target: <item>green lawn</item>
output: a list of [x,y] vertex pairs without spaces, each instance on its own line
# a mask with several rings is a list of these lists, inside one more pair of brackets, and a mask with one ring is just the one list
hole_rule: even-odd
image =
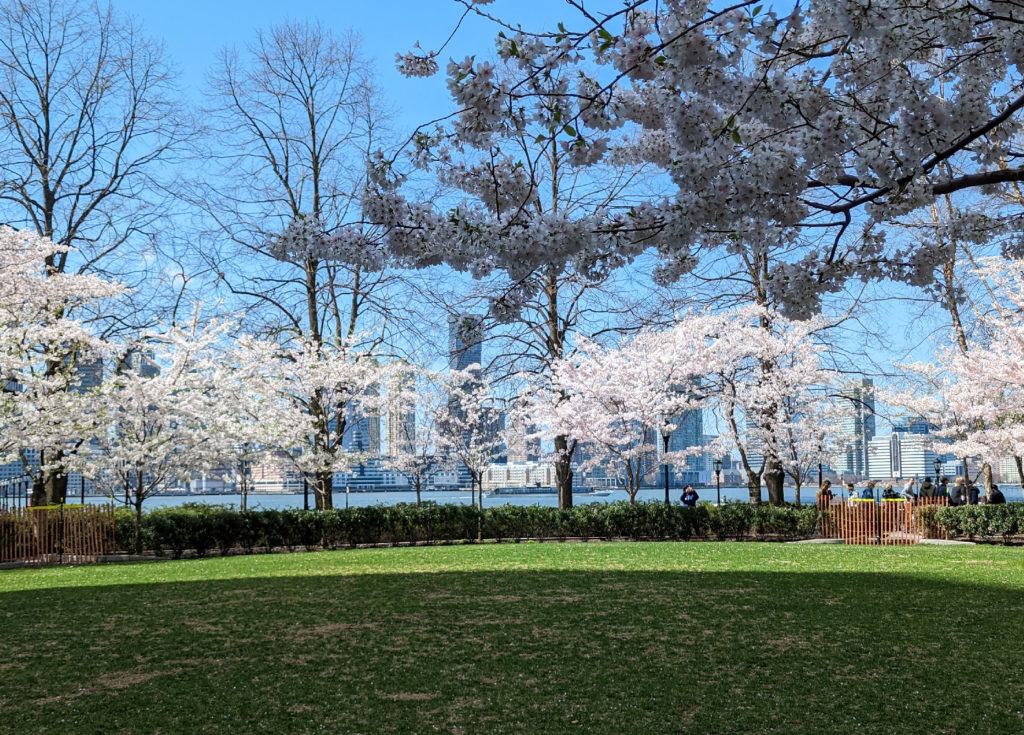
[[1001,547],[885,548],[739,543],[596,543],[500,545],[383,549],[0,572],[0,732],[7,733],[497,733],[703,733],[707,732],[1012,733],[1024,732],[1024,551]]

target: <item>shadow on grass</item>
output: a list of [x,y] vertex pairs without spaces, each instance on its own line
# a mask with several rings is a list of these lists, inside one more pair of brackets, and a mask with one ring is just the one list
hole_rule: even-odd
[[1024,689],[1020,677],[1022,590],[889,574],[855,573],[580,571],[485,571],[257,578],[68,588],[0,593],[0,732],[148,733],[463,732],[640,732],[1018,732],[1024,730]]

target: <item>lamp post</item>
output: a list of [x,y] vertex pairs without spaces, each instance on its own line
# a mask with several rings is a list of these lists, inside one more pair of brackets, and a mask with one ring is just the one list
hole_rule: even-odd
[[818,450],[818,488],[821,489],[823,480],[822,481],[823,467],[822,457],[823,451],[823,436],[819,435]]
[[942,461],[938,458],[934,458],[933,465],[935,473],[935,484],[938,485],[939,483],[941,470],[942,466]]
[[715,473],[716,477],[716,481],[717,505],[720,506],[721,504],[720,491],[720,483],[722,466],[722,462],[720,458],[714,460]]
[[670,505],[669,486],[669,474],[667,456],[671,431],[663,421],[660,432],[663,440],[663,457],[664,479],[665,505]]

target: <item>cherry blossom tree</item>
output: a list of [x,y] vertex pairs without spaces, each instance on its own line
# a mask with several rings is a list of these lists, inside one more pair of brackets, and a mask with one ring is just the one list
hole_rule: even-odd
[[446,398],[440,411],[438,440],[441,454],[456,464],[465,466],[470,475],[479,510],[482,514],[482,479],[487,467],[506,443],[504,429],[505,415],[505,400],[495,392],[496,386],[482,377],[479,365],[470,365],[466,370],[453,370],[440,375]]
[[81,423],[88,431],[86,448],[74,455],[68,466],[112,494],[123,492],[132,499],[136,516],[136,553],[141,552],[141,516],[144,501],[176,481],[191,477],[194,473],[218,466],[231,439],[222,432],[218,420],[222,407],[220,382],[225,374],[215,358],[214,349],[229,327],[225,323],[201,329],[195,320],[187,329],[172,327],[160,333],[143,335],[144,342],[126,345],[116,361],[117,367],[98,387],[87,392],[83,400]]
[[[951,346],[938,349],[934,362],[902,365],[914,386],[907,390],[891,392],[886,400],[915,414],[926,417],[938,426],[937,436],[948,441],[949,451],[962,458],[979,456],[987,467],[1005,457],[1015,459],[1019,481],[1024,489],[1024,413],[1020,409],[1024,378],[1021,367],[1024,356],[1024,267],[1021,262],[989,259],[982,263],[978,274],[992,291],[992,307],[978,316],[984,327],[965,340],[967,351],[961,349],[961,334],[955,333]],[[991,486],[990,473],[986,473],[986,492]]]
[[367,459],[366,451],[347,451],[346,445],[361,418],[386,412],[390,398],[385,386],[398,371],[397,366],[382,365],[370,355],[356,350],[349,344],[339,345],[305,343],[291,348],[283,347],[275,341],[242,338],[231,359],[232,364],[242,367],[244,378],[234,382],[243,392],[242,400],[260,405],[248,439],[254,444],[284,451],[298,471],[310,477],[318,510],[333,508],[333,474]]
[[[79,398],[71,393],[81,379],[81,366],[99,360],[107,344],[93,333],[89,325],[71,315],[80,315],[84,308],[110,302],[122,292],[121,286],[94,275],[54,273],[48,263],[67,250],[30,230],[17,231],[5,226],[0,227],[0,373],[6,385],[0,396],[5,420],[2,447],[8,457],[15,455],[34,479],[32,504],[39,505],[63,502],[66,491],[66,476],[63,471],[68,456],[77,450],[83,440],[76,421]],[[38,452],[38,467],[26,457],[26,449]]]
[[[613,207],[573,222],[553,221],[541,247],[511,218],[497,222],[487,213],[467,208],[453,218],[405,200],[396,177],[382,165],[364,207],[368,217],[391,228],[389,245],[400,257],[449,262],[457,267],[508,270],[513,276],[572,260],[583,273],[609,260],[629,259],[652,247],[661,259],[653,275],[661,283],[673,283],[715,251],[762,269],[763,305],[803,318],[817,311],[821,299],[852,280],[891,278],[915,284],[931,281],[945,254],[939,242],[887,243],[887,224],[948,194],[976,192],[1024,180],[1014,141],[1024,107],[1020,36],[1024,15],[1003,3],[908,4],[900,0],[829,2],[818,0],[778,9],[753,0],[729,5],[632,0],[613,10],[599,14],[569,1],[572,17],[555,29],[530,33],[506,18],[496,43],[500,58],[520,70],[516,77],[498,74],[494,63],[481,57],[450,61],[446,70],[461,139],[484,150],[496,132],[546,119],[552,106],[558,106],[560,127],[581,159],[596,163],[613,155],[608,136],[626,131],[635,138],[634,156],[661,168],[672,183],[672,193],[620,211]],[[963,217],[959,227],[990,233],[999,226],[1020,233],[1020,217],[1004,213],[996,217]],[[438,68],[436,53],[420,51],[400,57],[400,67],[418,76]],[[578,70],[567,90],[550,92],[543,83],[566,69]],[[446,232],[441,249],[422,234],[436,227]],[[467,8],[486,16],[486,3],[465,1]]]
[[[761,501],[761,482],[764,477],[772,503],[782,503],[782,481],[786,471],[802,476],[800,468],[826,448],[821,435],[831,433],[839,405],[831,396],[838,376],[825,366],[816,336],[827,324],[820,318],[801,323],[751,306],[725,312],[681,315],[670,329],[641,333],[615,350],[588,344],[576,359],[557,363],[551,392],[537,391],[534,400],[534,419],[545,426],[547,433],[570,426],[593,453],[588,463],[615,462],[622,466],[631,500],[639,489],[644,469],[644,458],[654,452],[657,435],[668,417],[699,406],[726,424],[711,450],[719,452],[736,451],[746,472],[752,504]],[[679,453],[679,459],[704,447],[689,447]]]
[[[622,473],[630,502],[635,502],[649,459],[656,450],[658,431],[664,427],[675,428],[664,419],[701,405],[704,395],[699,379],[711,365],[710,342],[707,333],[695,329],[687,333],[641,332],[618,348],[606,348],[589,341],[583,341],[576,355],[554,362],[550,384],[539,384],[531,394],[530,417],[542,427],[541,438],[550,439],[564,434],[578,438],[584,454],[583,470],[604,464]],[[704,326],[719,325],[712,318]]]

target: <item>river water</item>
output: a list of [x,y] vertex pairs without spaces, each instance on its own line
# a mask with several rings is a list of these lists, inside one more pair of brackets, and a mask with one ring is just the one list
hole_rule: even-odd
[[[410,491],[389,491],[385,492],[335,492],[333,498],[335,508],[394,504],[415,502],[415,493]],[[237,494],[195,495],[165,495],[157,494],[146,499],[144,503],[146,509],[174,506],[189,502],[225,505],[240,507],[241,497]],[[248,507],[254,509],[300,509],[304,507],[304,494],[250,494],[248,498]],[[508,495],[492,496],[485,493],[483,506],[492,507],[507,504],[522,506],[535,505],[557,507],[556,494]],[[476,499],[467,491],[424,492],[421,499],[443,504],[469,504]],[[609,495],[598,496],[583,494],[574,495],[574,504],[626,501],[629,495],[623,490],[611,490]],[[750,499],[748,489],[744,487],[721,487],[721,501],[746,501]],[[664,501],[664,489],[646,488],[639,491],[637,501]],[[1022,502],[1022,493],[1019,486],[1002,485],[1000,487],[1009,502]],[[716,489],[712,487],[697,489],[701,500],[715,502],[717,498]],[[814,486],[801,488],[801,499],[804,504],[814,502]],[[669,497],[675,504],[680,500],[681,489],[672,488]],[[795,502],[794,488],[785,488],[785,500]],[[107,502],[105,498],[87,497],[86,501],[92,503]],[[315,502],[311,492],[308,502],[312,508]],[[767,500],[767,494],[762,490],[762,500]],[[68,498],[69,502],[77,502],[74,498]]]

